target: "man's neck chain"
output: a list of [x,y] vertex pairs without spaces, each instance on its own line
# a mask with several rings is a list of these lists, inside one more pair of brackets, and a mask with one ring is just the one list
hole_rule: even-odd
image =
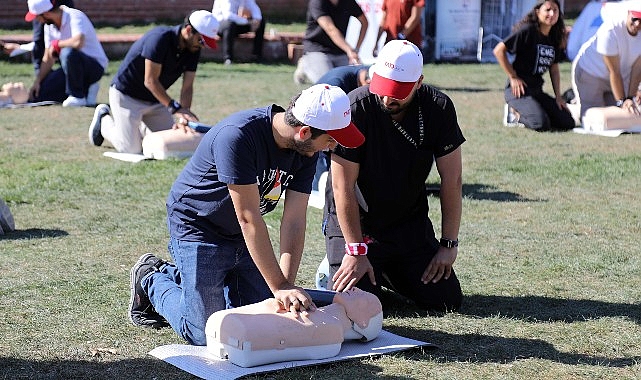
[[424,125],[421,107],[419,104],[418,109],[418,116],[419,136],[419,140],[418,145],[412,136],[410,136],[408,132],[403,128],[401,124],[392,118],[391,119],[393,124],[400,133],[416,148],[423,144],[424,138]]

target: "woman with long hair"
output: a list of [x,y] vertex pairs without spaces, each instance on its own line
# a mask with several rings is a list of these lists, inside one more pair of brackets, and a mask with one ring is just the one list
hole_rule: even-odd
[[[562,131],[574,128],[575,122],[567,107],[560,88],[560,79],[559,62],[565,59],[566,32],[559,0],[539,0],[528,14],[514,26],[512,34],[497,44],[493,51],[501,67],[509,75],[505,91],[505,99],[514,115],[512,122],[521,123],[526,127],[538,131]],[[555,98],[543,92],[543,76],[548,70],[555,96]],[[512,63],[508,58],[508,53],[515,55]]]

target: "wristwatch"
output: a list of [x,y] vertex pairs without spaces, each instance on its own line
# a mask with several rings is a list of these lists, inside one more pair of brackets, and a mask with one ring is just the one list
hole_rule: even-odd
[[168,111],[172,114],[175,114],[178,110],[182,108],[182,107],[176,100],[172,99],[171,99],[167,107]]
[[627,99],[621,99],[616,101],[616,105],[617,107],[621,107],[625,101]]
[[440,241],[440,245],[446,248],[453,248],[458,247],[458,240],[452,240],[445,238],[441,238]]

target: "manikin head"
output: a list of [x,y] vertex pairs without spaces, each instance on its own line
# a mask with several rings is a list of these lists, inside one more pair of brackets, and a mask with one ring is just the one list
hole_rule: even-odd
[[379,299],[373,294],[353,287],[351,290],[336,293],[334,297],[333,302],[343,306],[348,317],[352,322],[352,330],[357,334],[354,336],[346,336],[346,339],[361,339],[367,341],[374,339],[379,335],[382,329],[383,314],[382,313],[382,306]]

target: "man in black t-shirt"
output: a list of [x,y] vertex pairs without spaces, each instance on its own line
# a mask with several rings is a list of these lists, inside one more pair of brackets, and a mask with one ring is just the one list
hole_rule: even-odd
[[[294,81],[299,84],[307,82],[316,83],[326,72],[335,67],[361,63],[358,52],[365,37],[368,26],[368,21],[362,10],[355,0],[309,0],[306,21],[307,25],[303,41],[304,49],[304,55],[299,59],[294,76]],[[361,25],[359,36],[355,47],[350,46],[345,39],[347,29],[350,17],[355,17]]]
[[[323,225],[330,268],[328,288],[339,291],[355,287],[380,295],[381,286],[394,290],[414,301],[419,307],[432,310],[453,310],[460,306],[462,299],[461,287],[452,267],[456,258],[462,205],[462,180],[461,145],[465,140],[458,124],[455,109],[449,97],[432,87],[422,83],[423,58],[419,48],[407,41],[393,40],[384,46],[377,59],[370,84],[350,92],[352,120],[366,137],[365,144],[355,149],[338,148],[333,152],[326,200],[325,219]],[[434,160],[441,179],[440,200],[442,213],[441,240],[437,240],[428,212],[429,208],[425,184]]]
[[[147,32],[131,46],[117,73],[113,79],[109,92],[110,105],[103,104],[97,105],[89,131],[89,141],[99,147],[106,138],[118,152],[137,154],[142,152],[142,140],[148,133],[166,130],[183,125],[175,123],[174,118],[190,121],[198,121],[197,116],[190,110],[193,94],[193,85],[201,49],[203,45],[216,49],[218,22],[210,11],[198,10],[189,14],[181,25],[173,26],[159,26]],[[182,85],[180,96],[180,103],[170,97],[166,90],[182,76]]]

